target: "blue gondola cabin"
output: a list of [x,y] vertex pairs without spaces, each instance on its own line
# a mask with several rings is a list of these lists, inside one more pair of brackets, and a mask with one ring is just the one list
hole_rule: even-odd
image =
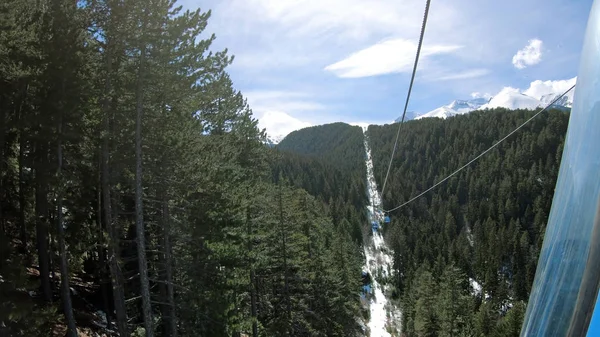
[[374,221],[372,223],[372,229],[375,231],[377,231],[379,228],[378,222]]
[[384,221],[384,223],[390,223],[390,217],[389,216],[385,216]]

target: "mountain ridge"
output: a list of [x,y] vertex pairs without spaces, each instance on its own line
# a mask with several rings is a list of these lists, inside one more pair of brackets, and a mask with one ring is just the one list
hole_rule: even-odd
[[436,117],[440,118],[444,118],[451,117],[456,115],[468,113],[475,110],[479,109],[483,105],[489,102],[489,100],[483,97],[467,100],[455,100],[448,104],[418,116],[413,119],[431,118]]
[[[484,97],[478,97],[468,100],[455,100],[450,103],[415,117],[414,119],[430,118],[435,117],[444,119],[450,117],[471,112],[477,110],[481,110],[497,108],[505,108],[513,110],[520,109],[529,109],[531,110],[547,106],[551,103],[559,96],[563,94],[565,87],[575,83],[576,77],[553,85],[546,82],[538,81],[532,82],[529,89],[523,91],[519,89],[508,87],[503,88],[499,93],[488,99]],[[564,110],[571,109],[575,91],[571,91],[556,101],[552,106],[559,109]]]

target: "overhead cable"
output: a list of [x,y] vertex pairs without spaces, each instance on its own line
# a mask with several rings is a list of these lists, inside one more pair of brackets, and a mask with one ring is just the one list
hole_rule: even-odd
[[411,78],[401,120],[399,124],[393,150],[390,159],[386,175],[384,181],[381,194],[383,197],[386,186],[387,181],[390,171],[392,163],[396,150],[400,133],[401,127],[404,122],[405,117],[410,98],[411,93],[418,64],[421,49],[425,31],[429,10],[430,4],[430,0],[427,0],[422,25],[414,64]]

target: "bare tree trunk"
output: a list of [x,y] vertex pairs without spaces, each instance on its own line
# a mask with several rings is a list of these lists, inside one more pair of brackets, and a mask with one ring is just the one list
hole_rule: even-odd
[[176,337],[177,335],[177,322],[174,297],[173,274],[173,266],[172,251],[170,239],[170,230],[169,209],[168,205],[167,194],[163,192],[161,203],[161,213],[162,242],[162,261],[165,267],[164,293],[166,305],[163,305],[163,315],[165,336]]
[[[1,238],[3,241],[6,236],[4,232],[4,223],[5,221],[3,211],[3,203],[5,199],[4,196],[4,183],[3,185],[4,177],[4,165],[5,161],[4,154],[5,138],[6,126],[5,128],[6,120],[6,100],[3,95],[0,95],[0,231],[2,236]],[[0,86],[0,90],[5,90],[5,85]]]
[[119,265],[119,235],[114,223],[112,213],[109,161],[110,117],[109,94],[111,94],[112,86],[111,82],[112,70],[112,54],[111,41],[107,39],[106,46],[106,63],[107,75],[105,83],[103,105],[102,109],[103,113],[104,134],[102,142],[101,171],[103,216],[109,237],[108,251],[109,257],[109,267],[113,289],[113,298],[116,315],[117,326],[120,336],[129,336],[127,324],[127,314],[126,310],[122,272]]
[[[143,98],[143,84],[144,66],[146,50],[146,45],[143,41],[140,53],[140,60],[136,90],[136,117],[135,140],[135,156],[136,160],[135,169],[135,205],[136,233],[138,260],[140,276],[142,304],[142,308],[145,328],[147,337],[154,337],[153,327],[151,303],[146,256],[145,231],[143,215],[144,211],[143,209],[142,168],[142,138],[141,134],[142,130]],[[145,21],[142,28],[145,29]]]
[[[62,157],[62,112],[59,108],[58,125],[58,146],[57,150],[58,164],[58,177],[59,185],[57,191],[57,232],[60,258],[61,288],[64,315],[67,322],[67,336],[72,337],[77,337],[78,335],[75,321],[73,313],[69,282],[68,265],[64,234],[62,202],[63,202],[62,169],[63,162]],[[64,96],[64,80],[63,82],[63,98]]]
[[26,247],[27,245],[27,234],[25,216],[25,210],[26,206],[25,202],[25,192],[24,169],[24,154],[25,140],[23,124],[23,118],[22,113],[19,117],[19,157],[18,161],[19,187],[19,230],[21,243],[23,252],[27,251]]
[[19,145],[18,170],[19,184],[19,236],[21,243],[21,249],[25,254],[27,251],[27,231],[25,217],[25,210],[26,206],[25,202],[25,190],[24,167],[25,138],[24,115],[23,109],[24,103],[27,98],[28,89],[28,85],[25,85],[20,99],[19,108],[17,116]]
[[98,230],[98,240],[100,244],[98,249],[100,269],[99,267],[97,277],[101,283],[101,288],[104,312],[106,313],[107,324],[107,328],[111,330],[111,314],[109,298],[108,294],[109,294],[108,284],[110,283],[110,279],[106,277],[108,273],[106,268],[107,264],[106,248],[104,246],[105,241],[104,236],[105,228],[102,217],[102,176],[101,172],[102,154],[101,147],[99,147],[98,162],[98,173],[99,171],[97,189],[97,204],[96,215]]
[[50,230],[50,224],[52,224],[54,220],[52,216],[53,213],[50,213],[47,220],[48,226],[48,240],[49,262],[50,276],[51,284],[52,284],[56,278],[54,263],[54,257],[55,253],[54,240],[52,234]]
[[41,284],[41,288],[44,300],[48,302],[52,302],[52,290],[50,280],[50,274],[49,257],[50,255],[48,241],[48,219],[47,188],[46,174],[44,170],[47,166],[47,155],[45,146],[38,143],[36,147],[36,167],[35,171],[36,189],[35,195],[36,231],[36,238],[38,254],[38,259]]
[[279,187],[279,199],[280,221],[281,230],[282,238],[282,247],[284,279],[284,296],[286,303],[286,312],[288,331],[288,336],[292,336],[291,327],[291,302],[289,292],[288,268],[287,263],[287,234],[285,228],[285,223],[283,209],[283,193],[281,185]]
[[[2,268],[4,263],[7,258],[6,254],[9,253],[4,249],[7,245],[7,236],[5,232],[4,217],[3,211],[4,193],[3,181],[4,175],[4,164],[5,160],[4,155],[5,133],[6,128],[5,127],[6,119],[5,115],[6,103],[7,100],[4,95],[0,94],[0,268]],[[4,85],[0,85],[1,92],[5,92],[4,90],[6,86]]]
[[250,212],[249,207],[247,207],[246,212],[247,231],[248,241],[248,253],[250,256],[249,260],[250,274],[250,284],[251,306],[252,328],[253,337],[258,337],[257,316],[257,302],[256,295],[255,274],[253,257],[251,255],[253,247],[252,239],[252,228]]

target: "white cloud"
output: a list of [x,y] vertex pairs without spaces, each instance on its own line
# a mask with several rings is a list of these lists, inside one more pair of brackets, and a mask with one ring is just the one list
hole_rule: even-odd
[[[533,97],[537,99],[541,99],[544,95],[560,93],[564,92],[576,83],[577,77],[566,80],[559,80],[551,81],[553,80],[544,81],[538,80],[531,82],[529,88],[523,92],[525,94],[529,96]],[[572,91],[570,95],[572,98]]]
[[[237,57],[232,67],[254,73],[259,69],[310,67],[311,64],[320,68],[344,55],[382,39],[391,37],[414,40],[418,37],[424,8],[424,4],[419,0],[369,0],[368,5],[362,0],[206,0],[215,3],[214,16],[209,22],[208,30],[217,32],[217,43],[223,39],[236,42],[226,44]],[[449,33],[461,19],[461,13],[453,4],[441,1],[431,10],[427,28],[427,39],[425,46],[443,41],[454,44],[455,40]],[[181,0],[189,3],[193,0]]]
[[[363,0],[231,0],[223,2],[223,7],[230,12],[235,11],[236,15],[245,20],[260,17],[264,24],[272,28],[276,25],[279,30],[272,33],[283,32],[292,36],[316,38],[321,37],[336,37],[339,41],[356,40],[363,40],[378,34],[388,34],[394,31],[407,30],[413,28],[418,35],[418,26],[422,17],[423,5],[419,0],[411,0],[399,2],[394,0],[371,0],[366,7]],[[444,13],[449,6],[441,5],[436,10],[437,14]]]
[[503,87],[498,94],[494,95],[497,96],[503,96],[513,94],[520,94],[521,92],[521,90],[520,89],[508,86],[507,87]]
[[278,141],[291,132],[306,127],[312,126],[312,124],[301,120],[281,111],[276,111],[265,111],[259,119],[259,127],[267,130],[267,134]]
[[[339,77],[346,78],[355,78],[410,71],[414,63],[414,59],[417,47],[414,41],[402,39],[388,39],[354,53],[340,61],[325,67],[325,70],[330,71]],[[422,50],[422,58],[437,54],[449,53],[461,48],[461,46],[451,45],[425,45]]]
[[[512,109],[521,108],[534,109],[549,103],[552,98],[562,94],[576,83],[576,77],[566,80],[553,80],[544,81],[538,80],[531,82],[529,88],[525,90],[512,87],[505,87],[491,99],[489,103],[483,106],[482,109],[487,108],[504,107]],[[574,91],[567,93],[567,103],[572,103],[574,95]],[[481,93],[472,93],[473,98]],[[545,95],[551,95],[549,100]]]
[[[213,9],[205,34],[216,33],[217,38],[212,46],[213,50],[228,49],[237,57],[230,71],[236,85],[242,88],[272,90],[308,88],[317,94],[328,92],[327,101],[318,95],[280,97],[275,100],[249,100],[257,116],[266,111],[279,111],[315,124],[331,120],[364,121],[354,117],[362,111],[371,111],[364,106],[374,104],[366,98],[378,97],[377,108],[371,113],[375,119],[393,109],[385,107],[394,96],[386,91],[388,78],[368,88],[366,81],[339,80],[337,76],[355,77],[370,73],[387,73],[402,70],[405,84],[407,69],[412,69],[416,42],[411,44],[405,61],[403,55],[388,55],[365,61],[367,66],[360,66],[358,60],[348,63],[347,57],[384,39],[415,41],[418,37],[425,4],[420,0],[245,0],[205,0],[201,4],[204,10]],[[505,74],[502,66],[533,36],[543,40],[544,61],[556,61],[546,48],[563,43],[565,55],[577,56],[580,50],[579,41],[568,37],[579,35],[585,26],[585,6],[570,6],[567,13],[555,6],[545,6],[544,0],[520,1],[516,0],[475,2],[464,0],[441,0],[432,2],[425,34],[424,47],[439,45],[465,46],[457,52],[426,57],[419,62],[419,78],[423,95],[416,94],[412,100],[416,110],[424,110],[420,105],[443,103],[452,92],[452,98],[466,96],[472,91],[493,92],[514,79],[515,73]],[[540,34],[539,29],[545,18],[558,15],[568,18],[559,28],[550,26]],[[462,70],[488,68],[496,78],[488,76],[467,79],[459,78],[477,73],[458,75]],[[562,61],[555,68],[562,74],[572,72],[570,63]],[[178,0],[187,8],[198,8],[198,0]],[[435,77],[462,82],[458,86],[451,82],[435,82]],[[335,71],[322,71],[327,65],[341,67]],[[531,17],[532,9],[543,11],[543,15]],[[507,20],[521,23],[518,25],[506,25]],[[332,101],[336,104],[337,116],[331,108]]]
[[259,119],[259,127],[267,130],[268,135],[278,141],[291,132],[295,130],[313,125],[311,122],[294,117],[300,115],[305,115],[310,112],[321,111],[326,108],[323,104],[317,103],[311,100],[312,96],[307,93],[298,91],[270,90],[243,91],[254,114]]
[[473,99],[482,98],[489,99],[493,97],[491,94],[487,93],[474,92],[470,94]]
[[437,78],[438,81],[454,80],[469,79],[484,76],[490,73],[491,72],[487,69],[474,69],[466,71],[452,74],[450,74],[444,75]]
[[533,39],[529,41],[527,46],[520,50],[514,55],[512,59],[512,63],[515,67],[519,69],[523,69],[529,66],[537,64],[542,61],[542,48],[543,42],[538,39]]
[[293,91],[265,90],[257,90],[255,91],[244,91],[243,93],[253,111],[257,113],[263,113],[270,110],[283,111],[289,113],[311,111],[316,111],[325,110],[325,105],[311,101],[311,96],[306,93]]

